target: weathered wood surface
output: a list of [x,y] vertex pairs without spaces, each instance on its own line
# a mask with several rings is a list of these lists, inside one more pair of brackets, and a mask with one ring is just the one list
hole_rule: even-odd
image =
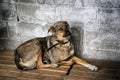
[[14,52],[12,50],[8,50],[6,51],[0,51],[0,80],[120,80],[120,62],[109,61],[99,60],[87,60],[91,63],[94,64],[99,67],[99,71],[95,72],[91,71],[84,67],[80,65],[74,65],[70,71],[69,75],[65,75],[67,72],[69,68],[68,66],[62,66],[58,68],[53,69],[51,68],[47,68],[36,70],[22,71],[18,69],[17,68],[14,62]]

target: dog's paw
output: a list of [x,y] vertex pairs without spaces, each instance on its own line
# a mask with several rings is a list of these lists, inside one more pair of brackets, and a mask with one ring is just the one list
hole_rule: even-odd
[[53,66],[51,67],[56,68],[60,66],[57,64],[53,64]]
[[88,67],[87,68],[93,71],[97,71],[98,69],[99,68],[94,65],[88,64],[84,66]]

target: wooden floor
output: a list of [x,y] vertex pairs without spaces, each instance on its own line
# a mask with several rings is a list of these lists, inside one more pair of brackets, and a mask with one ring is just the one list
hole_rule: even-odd
[[16,65],[14,63],[14,55],[13,51],[9,50],[10,51],[0,51],[0,80],[120,80],[120,62],[107,61],[99,60],[88,60],[89,62],[94,64],[98,66],[99,67],[99,71],[95,72],[93,72],[82,66],[78,65],[74,65],[70,71],[69,75],[66,75],[67,71],[68,73],[69,67],[67,66],[62,66],[58,68],[54,69],[50,68],[52,69],[46,69],[34,70],[26,71],[22,71],[16,68]]

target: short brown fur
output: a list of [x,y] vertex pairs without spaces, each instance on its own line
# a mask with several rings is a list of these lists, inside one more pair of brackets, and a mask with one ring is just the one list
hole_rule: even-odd
[[70,66],[76,63],[84,66],[92,70],[96,71],[97,69],[97,67],[93,65],[90,64],[84,60],[74,55],[74,46],[71,34],[71,31],[69,25],[66,21],[58,21],[60,22],[56,22],[53,26],[52,25],[48,31],[49,32],[53,33],[51,34],[53,35],[41,38],[35,38],[24,43],[19,46],[15,51],[15,62],[18,68],[24,70],[34,69],[37,68],[37,69],[47,67],[57,67],[61,65],[66,65]]

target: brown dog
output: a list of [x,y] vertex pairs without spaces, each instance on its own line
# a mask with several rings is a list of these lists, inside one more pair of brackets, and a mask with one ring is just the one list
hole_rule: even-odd
[[93,71],[97,71],[95,70],[99,69],[95,66],[90,64],[84,60],[79,58],[74,55],[74,43],[73,45],[70,29],[69,24],[65,21],[60,21],[56,23],[51,27],[50,26],[49,32],[53,33],[51,34],[53,35],[41,38],[36,38],[28,41],[20,45],[15,51],[15,62],[18,68],[24,70],[34,69],[37,68],[37,69],[47,67],[57,67],[61,65],[68,65],[70,66],[74,64],[75,63],[82,65]]

